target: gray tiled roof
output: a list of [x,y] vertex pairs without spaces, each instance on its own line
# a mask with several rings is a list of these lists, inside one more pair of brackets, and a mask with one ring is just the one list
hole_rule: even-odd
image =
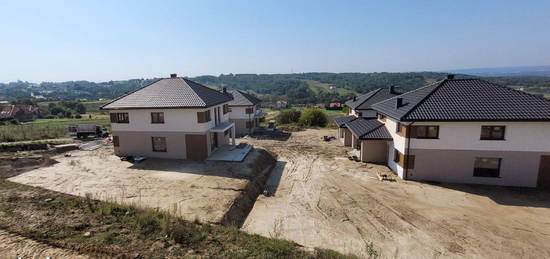
[[373,140],[377,139],[388,140],[393,138],[386,128],[383,123],[382,123],[376,119],[370,119],[358,118],[358,119],[348,122],[344,125],[351,131],[354,136],[360,139],[369,140],[369,139]]
[[[550,120],[550,101],[527,93],[479,79],[447,79],[437,83],[423,87],[373,105],[374,109],[383,114],[402,121],[543,121]],[[397,98],[402,98],[403,106],[396,108]]]
[[348,100],[345,104],[353,109],[361,110],[372,109],[371,105],[379,102],[393,97],[400,94],[396,92],[391,88],[380,88],[375,90],[374,90],[363,95],[357,97],[355,102],[353,99]]
[[234,90],[232,89],[227,91],[229,93],[233,96],[233,100],[229,102],[230,107],[231,106],[252,106],[257,104],[261,102],[261,100],[250,94],[238,90]]
[[102,107],[102,109],[132,109],[155,108],[203,108],[212,106],[231,101],[233,97],[184,78],[165,78],[154,82],[151,84],[128,94],[120,97]]
[[352,121],[358,118],[355,116],[343,116],[341,117],[337,117],[333,118],[334,121],[339,127],[344,128],[345,128],[345,123]]

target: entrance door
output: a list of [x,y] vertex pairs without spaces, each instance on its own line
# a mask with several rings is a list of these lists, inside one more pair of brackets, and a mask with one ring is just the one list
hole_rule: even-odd
[[202,160],[206,159],[208,155],[207,144],[207,139],[206,135],[197,135],[187,134],[185,135],[186,143],[186,149],[187,159],[192,160]]
[[550,190],[550,156],[541,156],[541,158],[539,168],[538,182],[537,186],[540,188],[546,189]]

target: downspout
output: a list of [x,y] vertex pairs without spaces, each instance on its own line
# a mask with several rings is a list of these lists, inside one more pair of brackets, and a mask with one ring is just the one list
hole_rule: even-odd
[[408,125],[407,126],[407,132],[405,138],[406,136],[407,142],[407,146],[405,150],[404,159],[405,159],[404,164],[405,165],[404,180],[408,180],[409,159],[408,155],[409,155],[411,130],[411,125],[415,122],[413,122]]

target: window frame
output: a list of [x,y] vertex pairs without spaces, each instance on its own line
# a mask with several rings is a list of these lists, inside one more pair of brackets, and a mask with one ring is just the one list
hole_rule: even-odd
[[[414,138],[421,139],[439,139],[439,125],[416,125],[418,126],[413,126],[414,130]],[[430,130],[428,129],[432,127],[436,128],[436,135],[435,137],[431,136],[428,136],[429,131]],[[419,128],[425,128],[425,135],[423,136],[419,136],[418,131]]]
[[[151,124],[163,124],[165,123],[164,116],[164,112],[151,112]],[[156,114],[156,118],[155,116]]]
[[[152,145],[152,152],[167,152],[167,144],[166,137],[157,137],[153,136],[151,137]],[[162,139],[164,140],[164,149],[161,149],[157,150],[155,144],[156,143],[155,138]]]
[[400,133],[402,130],[401,129],[401,125],[403,125],[399,122],[397,122],[396,127],[395,133],[396,131],[396,133]]
[[[499,141],[505,140],[506,128],[506,126],[502,125],[482,125],[481,128],[480,136],[480,140],[501,140]],[[498,128],[498,127],[502,128],[502,136],[499,138],[494,137],[494,128]],[[489,137],[484,137],[483,134],[484,128],[489,128]]]
[[110,113],[110,122],[113,123],[123,123],[128,124],[129,122],[129,113],[125,112],[119,112],[117,113]]
[[254,107],[249,107],[245,108],[245,114],[253,114],[254,112]]
[[393,161],[394,163],[399,164],[400,162],[400,152],[396,149],[394,147],[394,154]]
[[[474,161],[473,172],[473,177],[495,178],[501,178],[500,175],[502,164],[502,158],[488,157],[475,157]],[[479,172],[479,170],[491,170],[491,169],[492,168],[480,168],[476,167],[476,162],[477,164],[478,159],[497,159],[498,163],[498,168],[497,166],[496,171],[496,175],[491,175],[490,176],[491,172],[484,171],[486,172]],[[493,170],[495,170],[496,169],[492,169]]]

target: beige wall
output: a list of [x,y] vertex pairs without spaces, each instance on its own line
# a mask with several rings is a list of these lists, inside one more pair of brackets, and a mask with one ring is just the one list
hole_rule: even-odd
[[[231,110],[229,114],[229,119],[246,119],[251,118],[253,119],[255,114],[261,112],[260,104],[255,106],[230,106]],[[253,108],[253,113],[251,114],[246,114],[246,108]]]
[[[114,148],[116,155],[124,155],[141,156],[163,158],[186,159],[186,148],[185,137],[186,133],[178,132],[135,132],[126,131],[122,132],[113,132],[112,134],[119,137],[119,147]],[[167,148],[167,152],[152,152],[152,141],[151,137],[166,137]]]
[[[250,129],[246,128],[246,122],[249,120],[247,119],[230,119],[230,123],[231,122],[235,123],[235,128],[236,136],[240,137],[248,134]],[[251,119],[252,123],[254,123],[254,119]]]
[[378,163],[387,163],[387,150],[388,146],[387,141],[381,140],[361,140],[361,161],[367,162]]
[[[550,152],[503,151],[454,150],[415,149],[411,149],[410,154],[415,156],[414,169],[408,169],[408,179],[415,180],[424,180],[461,183],[483,184],[513,186],[536,187],[541,155],[549,155]],[[473,177],[474,163],[476,157],[502,158],[499,178],[483,177]]]

